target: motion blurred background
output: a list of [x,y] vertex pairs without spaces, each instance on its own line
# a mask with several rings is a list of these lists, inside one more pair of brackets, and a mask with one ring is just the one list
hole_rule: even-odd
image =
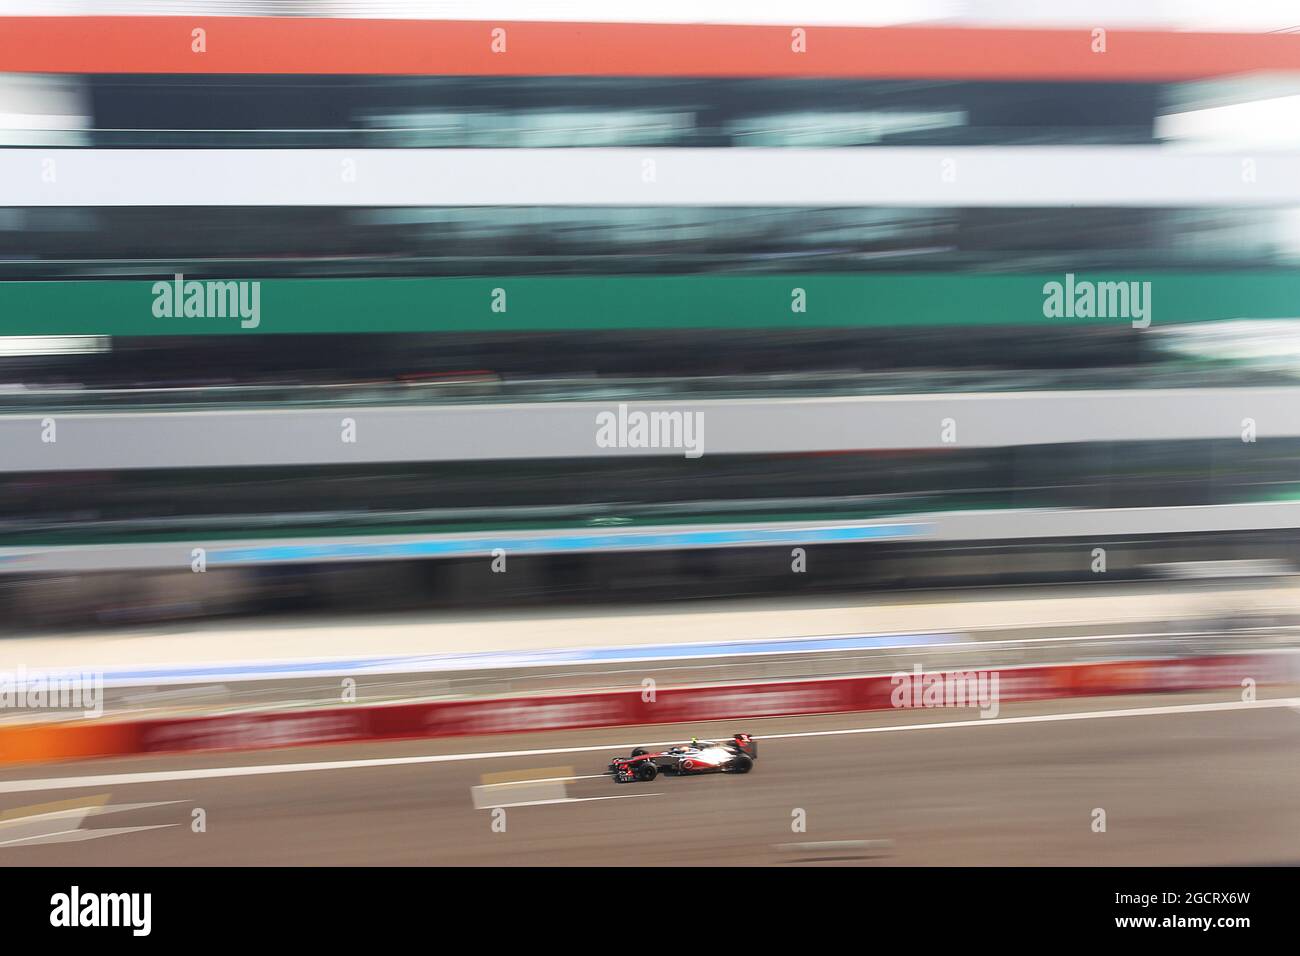
[[[0,137],[34,163],[44,147],[83,150],[104,177],[72,199],[0,208],[1,320],[12,334],[0,341],[0,398],[10,416],[87,412],[128,419],[146,409],[246,410],[271,426],[291,409],[474,405],[508,419],[516,405],[743,399],[772,440],[731,443],[741,454],[606,456],[557,439],[549,452],[514,455],[507,437],[488,455],[430,462],[321,458],[289,468],[250,452],[238,467],[98,468],[93,454],[46,472],[34,461],[0,476],[0,591],[10,626],[351,606],[435,606],[639,595],[647,599],[818,589],[1096,580],[1089,551],[1107,547],[1107,578],[1149,576],[1171,562],[1241,559],[1293,562],[1300,430],[1295,419],[1300,188],[1264,182],[1228,202],[1187,160],[1206,150],[1230,167],[1286,156],[1300,135],[1300,71],[1236,72],[1258,35],[1230,33],[1211,46],[1182,44],[1137,80],[1095,65],[1125,48],[1042,67],[1026,34],[1019,62],[987,63],[982,37],[1018,42],[1006,28],[1075,27],[1096,9],[954,2],[885,5],[866,21],[973,25],[962,62],[926,60],[924,28],[903,77],[693,76],[642,41],[661,75],[589,76],[580,61],[554,60],[554,76],[157,75],[129,59],[118,73],[9,73],[0,78]],[[518,162],[496,181],[483,172],[472,204],[370,206],[329,183],[305,188],[311,205],[232,205],[221,176],[279,175],[284,166],[392,150],[483,150],[474,165],[516,149],[584,150],[627,163],[713,161],[766,149],[768,179],[740,183],[741,204],[675,204],[634,173],[595,204],[519,204]],[[815,525],[928,515],[928,530],[835,545],[810,575],[791,575],[787,554],[716,547],[641,549],[623,530],[670,526],[710,545],[709,527],[781,527],[793,546]],[[173,277],[262,281],[265,319],[254,335],[235,324],[158,319],[141,309],[153,281]],[[888,162],[899,151],[929,179],[902,202],[779,203],[824,170],[817,153]],[[1154,324],[1043,318],[1040,286],[1072,275],[1151,282]],[[810,398],[850,399],[854,417],[889,416],[897,397],[943,397],[923,435],[866,448],[857,433],[809,434],[786,413]],[[446,559],[387,562],[384,548],[351,547],[349,562],[277,561],[275,544],[306,539],[328,546],[376,535],[444,542]],[[458,4],[207,4],[186,14],[442,16]],[[523,531],[566,534],[561,554],[534,547],[494,581],[453,546],[468,539],[486,549]],[[942,445],[937,424],[971,397],[993,394],[1006,437]],[[183,204],[124,203],[132,184],[146,197],[171,150],[209,150],[208,174],[173,184]],[[1115,428],[1073,437],[1053,398],[1069,393],[1116,401]],[[1203,28],[1206,10],[1150,3],[1116,5],[1117,27]],[[1033,203],[975,181],[951,200],[963,163],[1005,161],[1024,173]],[[1145,396],[1165,391],[1217,418],[1211,439],[1154,411]],[[463,277],[516,293],[515,319],[454,297]],[[1267,439],[1246,444],[1238,433],[1264,385],[1290,420],[1258,422]],[[198,580],[184,545],[161,553],[159,541],[223,549],[256,540]],[[169,6],[88,3],[58,13],[170,13]],[[1076,520],[1096,509],[1133,509],[1118,525]],[[110,440],[140,447],[161,439],[127,425]],[[808,313],[787,309],[792,286],[808,287]],[[946,518],[973,512],[988,519],[956,531]],[[236,175],[220,156],[255,149]],[[1153,198],[1172,179],[1177,204]],[[825,190],[856,198],[848,181]]]
[[[72,31],[37,51],[0,40],[0,402],[0,617],[4,666],[92,668],[107,675],[109,716],[244,713],[328,703],[341,675],[360,673],[363,704],[636,688],[645,668],[554,651],[639,646],[669,687],[885,673],[914,666],[999,667],[1266,655],[1294,661],[1300,509],[1300,34],[1294,5],[1134,2],[1043,5],[997,0],[883,4],[803,4],[810,65],[789,54],[788,10],[770,2],[720,14],[708,4],[667,4],[623,21],[607,4],[548,4],[545,19],[583,27],[544,70],[490,69],[288,72],[248,51],[245,69],[173,72],[145,45],[114,51]],[[0,15],[179,15],[208,25],[213,56],[229,55],[230,17],[481,21],[511,21],[509,49],[526,50],[536,5],[512,3],[28,3],[0,1]],[[594,416],[622,405],[702,414],[705,453],[598,447]],[[174,278],[260,283],[260,319],[158,317],[153,284]],[[1048,316],[1044,285],[1068,280],[1145,284],[1148,315]],[[318,56],[378,63],[410,53],[390,30],[391,50],[338,33],[309,35]],[[777,24],[770,53],[750,33],[709,57],[695,25]],[[723,644],[830,636],[857,640],[827,647]],[[605,75],[595,52],[615,31],[626,59]],[[1220,686],[1148,680],[1144,692]],[[346,419],[360,429],[355,445],[336,439]],[[877,61],[853,44],[890,47]]]

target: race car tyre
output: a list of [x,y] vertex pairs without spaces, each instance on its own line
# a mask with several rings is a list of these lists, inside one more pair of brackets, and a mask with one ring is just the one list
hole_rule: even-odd
[[652,781],[657,777],[658,769],[656,765],[648,761],[646,761],[637,768],[636,773],[637,779],[646,782]]
[[753,769],[754,761],[748,756],[744,754],[739,754],[730,769],[730,772],[737,773],[747,773]]
[[648,751],[642,748],[634,748],[631,753],[631,757],[635,758],[644,755],[648,753]]

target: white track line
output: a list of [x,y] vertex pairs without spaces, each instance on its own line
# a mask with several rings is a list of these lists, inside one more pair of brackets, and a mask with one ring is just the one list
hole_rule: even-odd
[[474,785],[481,788],[506,787],[533,784],[576,781],[586,779],[595,779],[610,778],[610,773],[560,777],[514,780]]
[[[0,781],[0,793],[10,793],[102,787],[176,781],[426,764],[488,759],[502,759],[600,751],[616,752],[637,746],[660,747],[671,745],[679,741],[670,741],[602,744],[593,746],[361,759],[337,761],[191,769]],[[1127,717],[1149,717],[1211,712],[1263,710],[1300,707],[1300,697],[1259,700],[1252,702],[1236,701],[1025,716],[855,728],[761,735],[758,739],[769,740],[1013,725]],[[828,716],[824,715],[786,715],[791,716]]]
[[650,793],[624,794],[617,795],[580,798],[561,798],[505,804],[484,805],[481,810],[516,808],[520,807],[577,803],[584,802],[654,796],[662,795],[660,792]]
[[[947,636],[957,640],[919,644],[873,644],[846,647],[769,650],[668,655],[651,652],[646,656],[622,656],[605,660],[559,661],[543,656],[553,651],[566,654],[615,650],[634,653],[639,645],[570,646],[538,651],[528,650],[485,652],[479,664],[464,666],[466,655],[384,655],[400,662],[387,666],[358,666],[356,657],[267,660],[262,659],[182,663],[148,663],[117,668],[100,666],[54,667],[74,688],[83,685],[79,675],[102,674],[105,686],[128,690],[156,685],[191,684],[198,680],[237,683],[267,682],[364,674],[368,677],[424,676],[451,673],[461,675],[504,667],[525,669],[572,664],[580,666],[594,663],[692,665],[705,661],[785,655],[842,655],[874,651],[891,652],[953,648],[972,650],[991,647],[1073,642],[1085,645],[1090,642],[1222,636],[1223,630],[1199,630],[1148,632],[1121,632],[1053,637],[983,639],[981,633],[1035,628],[1039,625],[992,625],[960,630],[935,629],[928,635],[925,630],[855,634],[842,633],[763,638],[758,640],[685,642],[674,647],[689,649],[760,643],[785,644],[847,640],[857,637],[880,640],[921,636]],[[1263,625],[1236,629],[1232,633],[1296,632],[1297,625]],[[285,670],[246,674],[240,668],[288,666],[319,665],[310,670]],[[117,672],[136,673],[142,671],[176,671],[146,678],[114,676]],[[389,703],[426,702],[426,697],[392,699]],[[1042,628],[1078,626],[1077,622],[1050,622]],[[270,704],[244,708],[244,712],[270,709],[280,705]],[[536,659],[506,660],[512,654]],[[1269,653],[1285,653],[1287,648],[1269,648]],[[206,673],[196,674],[194,669],[207,669]]]

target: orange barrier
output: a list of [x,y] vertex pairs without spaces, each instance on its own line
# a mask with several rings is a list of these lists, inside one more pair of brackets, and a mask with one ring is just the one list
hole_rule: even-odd
[[0,764],[43,762],[78,758],[125,755],[139,752],[140,741],[140,723],[101,720],[0,727]]

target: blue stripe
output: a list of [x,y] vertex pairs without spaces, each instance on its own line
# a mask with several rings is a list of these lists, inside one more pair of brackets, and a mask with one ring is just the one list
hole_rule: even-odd
[[378,657],[281,662],[241,663],[103,671],[106,684],[138,684],[156,681],[175,683],[194,681],[264,677],[290,678],[305,673],[346,676],[372,672],[459,670],[641,660],[711,658],[751,654],[770,654],[924,646],[959,640],[954,634],[896,634],[888,635],[856,635],[695,644],[668,644],[524,651],[483,652],[464,654]]
[[511,555],[565,552],[633,550],[648,548],[681,548],[754,544],[808,544],[911,539],[931,532],[931,525],[915,523],[822,528],[751,529],[662,532],[633,531],[596,534],[573,534],[542,538],[514,538],[490,536],[467,538],[443,537],[404,542],[346,543],[275,545],[209,550],[208,564],[233,565],[306,560],[400,558],[486,554],[499,547]]

